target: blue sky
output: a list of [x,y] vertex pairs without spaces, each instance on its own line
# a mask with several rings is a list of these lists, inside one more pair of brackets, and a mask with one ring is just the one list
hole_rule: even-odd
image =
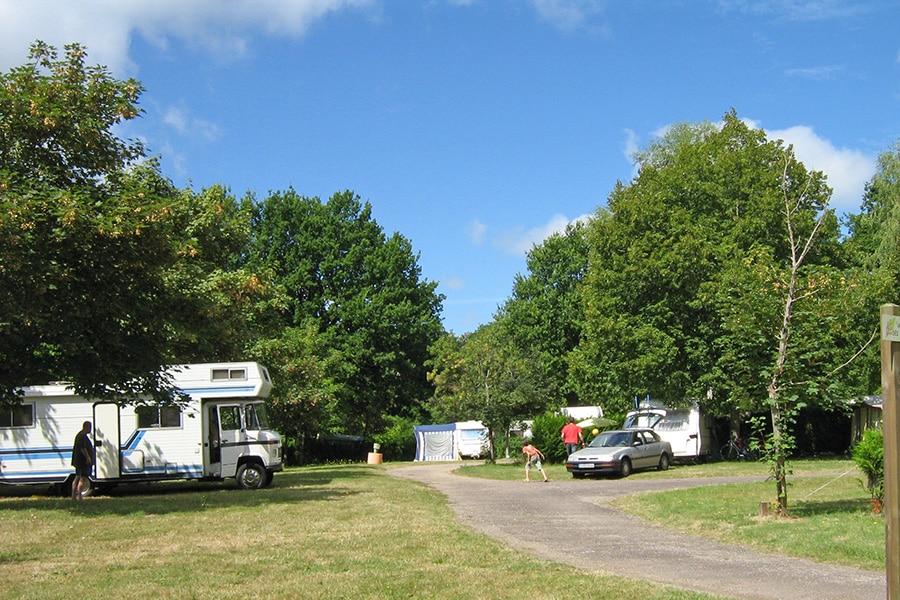
[[460,335],[490,321],[499,304],[509,297],[515,273],[525,273],[525,251],[548,235],[602,207],[617,181],[629,182],[634,169],[628,154],[675,122],[718,121],[731,108],[773,137],[789,141],[807,166],[824,171],[835,191],[832,204],[839,212],[856,211],[878,155],[900,140],[900,14],[892,0],[421,0],[0,0],[0,70],[24,63],[29,43],[38,38],[58,46],[75,40],[87,46],[89,63],[107,65],[116,77],[135,77],[144,83],[143,116],[122,129],[121,135],[143,139],[176,184],[198,189],[222,182],[238,195],[293,188],[300,194],[325,198],[348,188],[373,205],[374,218],[389,233],[397,231],[412,241],[426,279],[439,281],[445,326]]

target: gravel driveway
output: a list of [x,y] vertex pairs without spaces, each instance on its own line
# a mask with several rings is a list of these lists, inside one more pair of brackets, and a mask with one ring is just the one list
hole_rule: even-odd
[[386,470],[391,475],[419,482],[445,495],[461,522],[504,543],[537,556],[591,571],[645,580],[738,599],[764,600],[879,600],[887,597],[885,573],[818,564],[807,560],[760,554],[746,549],[673,532],[650,524],[615,509],[608,504],[615,498],[637,492],[673,489],[756,479],[702,479],[642,480],[639,476],[625,479],[569,479],[542,483],[539,477],[531,482],[489,480],[451,474],[460,464],[448,463],[419,463]]

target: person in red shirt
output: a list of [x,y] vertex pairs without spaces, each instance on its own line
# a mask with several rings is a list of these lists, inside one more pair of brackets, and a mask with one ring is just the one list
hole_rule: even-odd
[[526,440],[523,440],[522,445],[522,451],[526,458],[525,471],[525,481],[529,483],[531,470],[533,468],[538,469],[544,477],[543,481],[547,482],[548,478],[542,464],[542,460],[546,460],[542,452]]
[[567,454],[571,454],[578,450],[579,445],[583,445],[583,436],[581,428],[576,425],[573,417],[570,416],[568,424],[563,427],[561,431],[561,438],[566,447]]

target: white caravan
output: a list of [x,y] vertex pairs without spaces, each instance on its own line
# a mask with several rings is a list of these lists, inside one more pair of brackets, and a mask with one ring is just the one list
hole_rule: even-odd
[[706,419],[696,402],[687,407],[671,408],[655,402],[644,401],[639,405],[638,409],[627,413],[624,428],[647,427],[654,429],[662,439],[670,443],[675,460],[684,461],[701,461],[709,457],[711,444],[711,432]]
[[90,479],[94,486],[101,487],[122,483],[182,479],[219,480],[234,477],[242,489],[261,488],[271,483],[274,473],[282,470],[282,442],[279,434],[269,429],[264,401],[272,386],[266,367],[253,362],[235,362],[180,365],[169,369],[174,386],[190,399],[182,406],[154,405],[135,406],[82,398],[64,383],[25,387],[21,406],[8,411],[0,411],[0,484],[49,484],[61,492],[71,484],[75,469],[70,465],[73,440],[86,420],[93,424],[93,439],[97,459]]

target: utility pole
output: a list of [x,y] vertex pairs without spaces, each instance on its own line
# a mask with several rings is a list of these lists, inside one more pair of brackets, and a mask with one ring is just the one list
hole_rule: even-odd
[[887,600],[900,600],[900,453],[900,398],[900,337],[900,306],[892,304],[881,305],[881,330],[882,390],[885,484],[886,558]]

